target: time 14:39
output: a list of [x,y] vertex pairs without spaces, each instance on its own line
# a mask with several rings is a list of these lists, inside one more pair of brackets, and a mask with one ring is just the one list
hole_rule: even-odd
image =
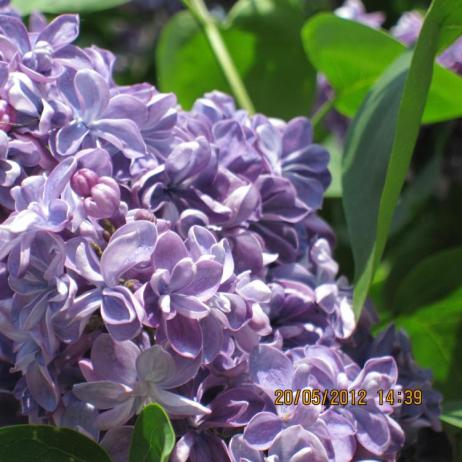
[[406,404],[407,405],[421,405],[423,402],[423,395],[422,390],[418,389],[414,389],[388,390],[379,389],[377,392],[378,396],[379,405],[387,404],[394,405]]

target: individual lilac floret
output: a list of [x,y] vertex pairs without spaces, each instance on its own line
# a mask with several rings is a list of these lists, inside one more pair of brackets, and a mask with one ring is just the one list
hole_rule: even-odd
[[255,305],[269,295],[266,286],[258,281],[253,281],[245,275],[235,279],[233,272],[234,265],[229,246],[226,239],[218,243],[212,233],[199,226],[192,226],[188,233],[188,248],[180,236],[172,231],[168,231],[160,235],[153,255],[154,273],[144,291],[144,299],[148,315],[147,322],[154,327],[159,327],[159,334],[166,337],[176,352],[187,357],[195,357],[202,351],[210,361],[218,353],[223,343],[223,329],[228,328],[236,331],[252,318],[254,310],[259,310]]
[[312,126],[308,119],[300,117],[293,119],[288,123],[271,124],[269,120],[262,116],[256,116],[253,121],[256,132],[259,136],[258,143],[259,148],[265,153],[274,171],[289,179],[295,187],[299,198],[312,210],[321,208],[323,195],[330,183],[331,177],[327,167],[329,160],[329,154],[322,146],[313,143]]
[[142,410],[145,405],[151,402],[157,402],[163,406],[170,415],[179,416],[205,415],[210,411],[199,403],[170,391],[189,381],[197,371],[196,363],[192,362],[188,363],[180,357],[174,357],[160,346],[155,345],[142,352],[132,341],[114,342],[108,334],[102,334],[93,344],[90,361],[84,359],[80,363],[81,370],[88,382],[74,385],[74,394],[80,399],[91,404],[104,411],[98,417],[96,423],[101,430],[107,430],[124,424],[134,415]]
[[69,159],[55,168],[47,177],[43,175],[31,176],[22,181],[21,186],[15,186],[11,191],[15,206],[15,211],[0,226],[0,236],[2,237],[0,247],[0,256],[6,255],[25,234],[30,234],[37,230],[45,230],[55,232],[63,230],[68,221],[71,208],[67,202],[60,197],[67,186],[72,172],[71,167],[75,160]]
[[133,338],[140,332],[144,315],[143,309],[138,300],[126,286],[120,284],[124,275],[130,271],[136,271],[137,268],[150,262],[157,240],[157,229],[153,223],[146,221],[136,221],[123,226],[114,233],[99,260],[87,239],[77,237],[68,241],[66,247],[67,258],[66,266],[96,287],[80,295],[75,301],[74,305],[61,320],[62,335],[67,335],[75,341],[82,333],[91,315],[100,308],[102,318],[108,330],[115,339],[121,341]]
[[[128,95],[111,96],[107,84],[101,75],[92,70],[85,69],[75,72],[68,70],[58,81],[59,88],[67,104],[72,110],[71,120],[64,126],[54,133],[51,143],[57,156],[69,156],[74,154],[83,146],[88,147],[97,146],[96,140],[108,143],[124,153],[127,158],[132,159],[145,156],[146,146],[142,138],[139,128],[133,120],[120,117],[117,109],[121,99],[131,99]],[[131,116],[136,117],[136,112]]]
[[37,34],[29,34],[21,20],[8,15],[0,15],[0,31],[5,38],[0,48],[4,59],[10,62],[18,69],[34,80],[43,83],[57,78],[64,70],[66,66],[77,67],[89,64],[84,52],[70,44],[77,38],[79,31],[79,19],[77,15],[62,15],[58,17]]
[[[307,430],[316,431],[316,424],[321,411],[321,406],[306,406],[300,401],[298,405],[282,406],[275,406],[272,412],[261,412],[255,415],[246,427],[243,438],[253,447],[260,450],[266,450],[271,446],[278,435],[283,429],[296,425],[300,425]],[[261,345],[250,356],[249,363],[250,375],[253,381],[263,389],[271,398],[275,398],[277,389],[295,390],[304,388],[308,385],[299,379],[304,379],[304,370],[295,370],[290,359],[274,347]]]

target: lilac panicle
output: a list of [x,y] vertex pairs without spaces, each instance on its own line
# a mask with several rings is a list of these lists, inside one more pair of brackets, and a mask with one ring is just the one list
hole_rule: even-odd
[[[172,419],[177,437],[172,462],[214,462],[395,460],[406,435],[409,442],[420,427],[438,428],[440,395],[431,388],[431,376],[414,362],[406,336],[391,329],[374,339],[371,333],[372,320],[363,316],[357,325],[352,312],[352,290],[332,256],[336,237],[318,213],[330,180],[328,151],[313,142],[311,121],[301,116],[287,122],[239,110],[231,97],[215,90],[198,99],[189,112],[178,106],[175,95],[162,93],[149,84],[118,86],[113,79],[114,56],[108,50],[75,46],[80,24],[77,15],[61,15],[49,23],[40,14],[31,15],[29,31],[17,14],[0,3],[0,384],[19,401],[23,417],[32,422],[73,428],[100,442],[117,462],[126,462],[135,418],[147,403],[160,402]],[[275,389],[367,390],[367,406],[274,405]],[[420,409],[378,404],[377,389],[392,390],[414,386],[424,388],[425,404]],[[338,13],[378,27],[384,17],[365,12],[360,3],[351,1]]]

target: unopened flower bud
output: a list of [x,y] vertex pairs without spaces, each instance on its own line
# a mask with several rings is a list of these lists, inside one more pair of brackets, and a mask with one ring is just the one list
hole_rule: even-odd
[[109,218],[115,214],[119,208],[120,202],[120,190],[116,181],[109,177],[100,177],[97,184],[91,188],[91,195],[84,200],[84,206],[88,215],[98,219]]
[[74,191],[80,196],[87,197],[91,195],[92,188],[98,184],[99,177],[95,172],[87,168],[83,168],[74,173],[71,179],[71,186]]
[[134,217],[135,221],[144,220],[156,223],[156,218],[154,214],[150,211],[146,209],[138,209],[135,213]]

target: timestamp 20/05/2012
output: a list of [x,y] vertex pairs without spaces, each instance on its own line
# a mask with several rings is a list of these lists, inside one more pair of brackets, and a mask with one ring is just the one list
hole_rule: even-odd
[[[339,405],[343,406],[350,405],[366,405],[372,396],[364,389],[326,389],[322,390],[318,389],[307,388],[303,389],[275,389],[274,405],[284,405],[288,406],[301,404],[306,405]],[[379,405],[388,404],[392,406],[397,405],[421,405],[423,402],[423,394],[421,389],[392,389],[388,390],[378,389],[376,398]]]

